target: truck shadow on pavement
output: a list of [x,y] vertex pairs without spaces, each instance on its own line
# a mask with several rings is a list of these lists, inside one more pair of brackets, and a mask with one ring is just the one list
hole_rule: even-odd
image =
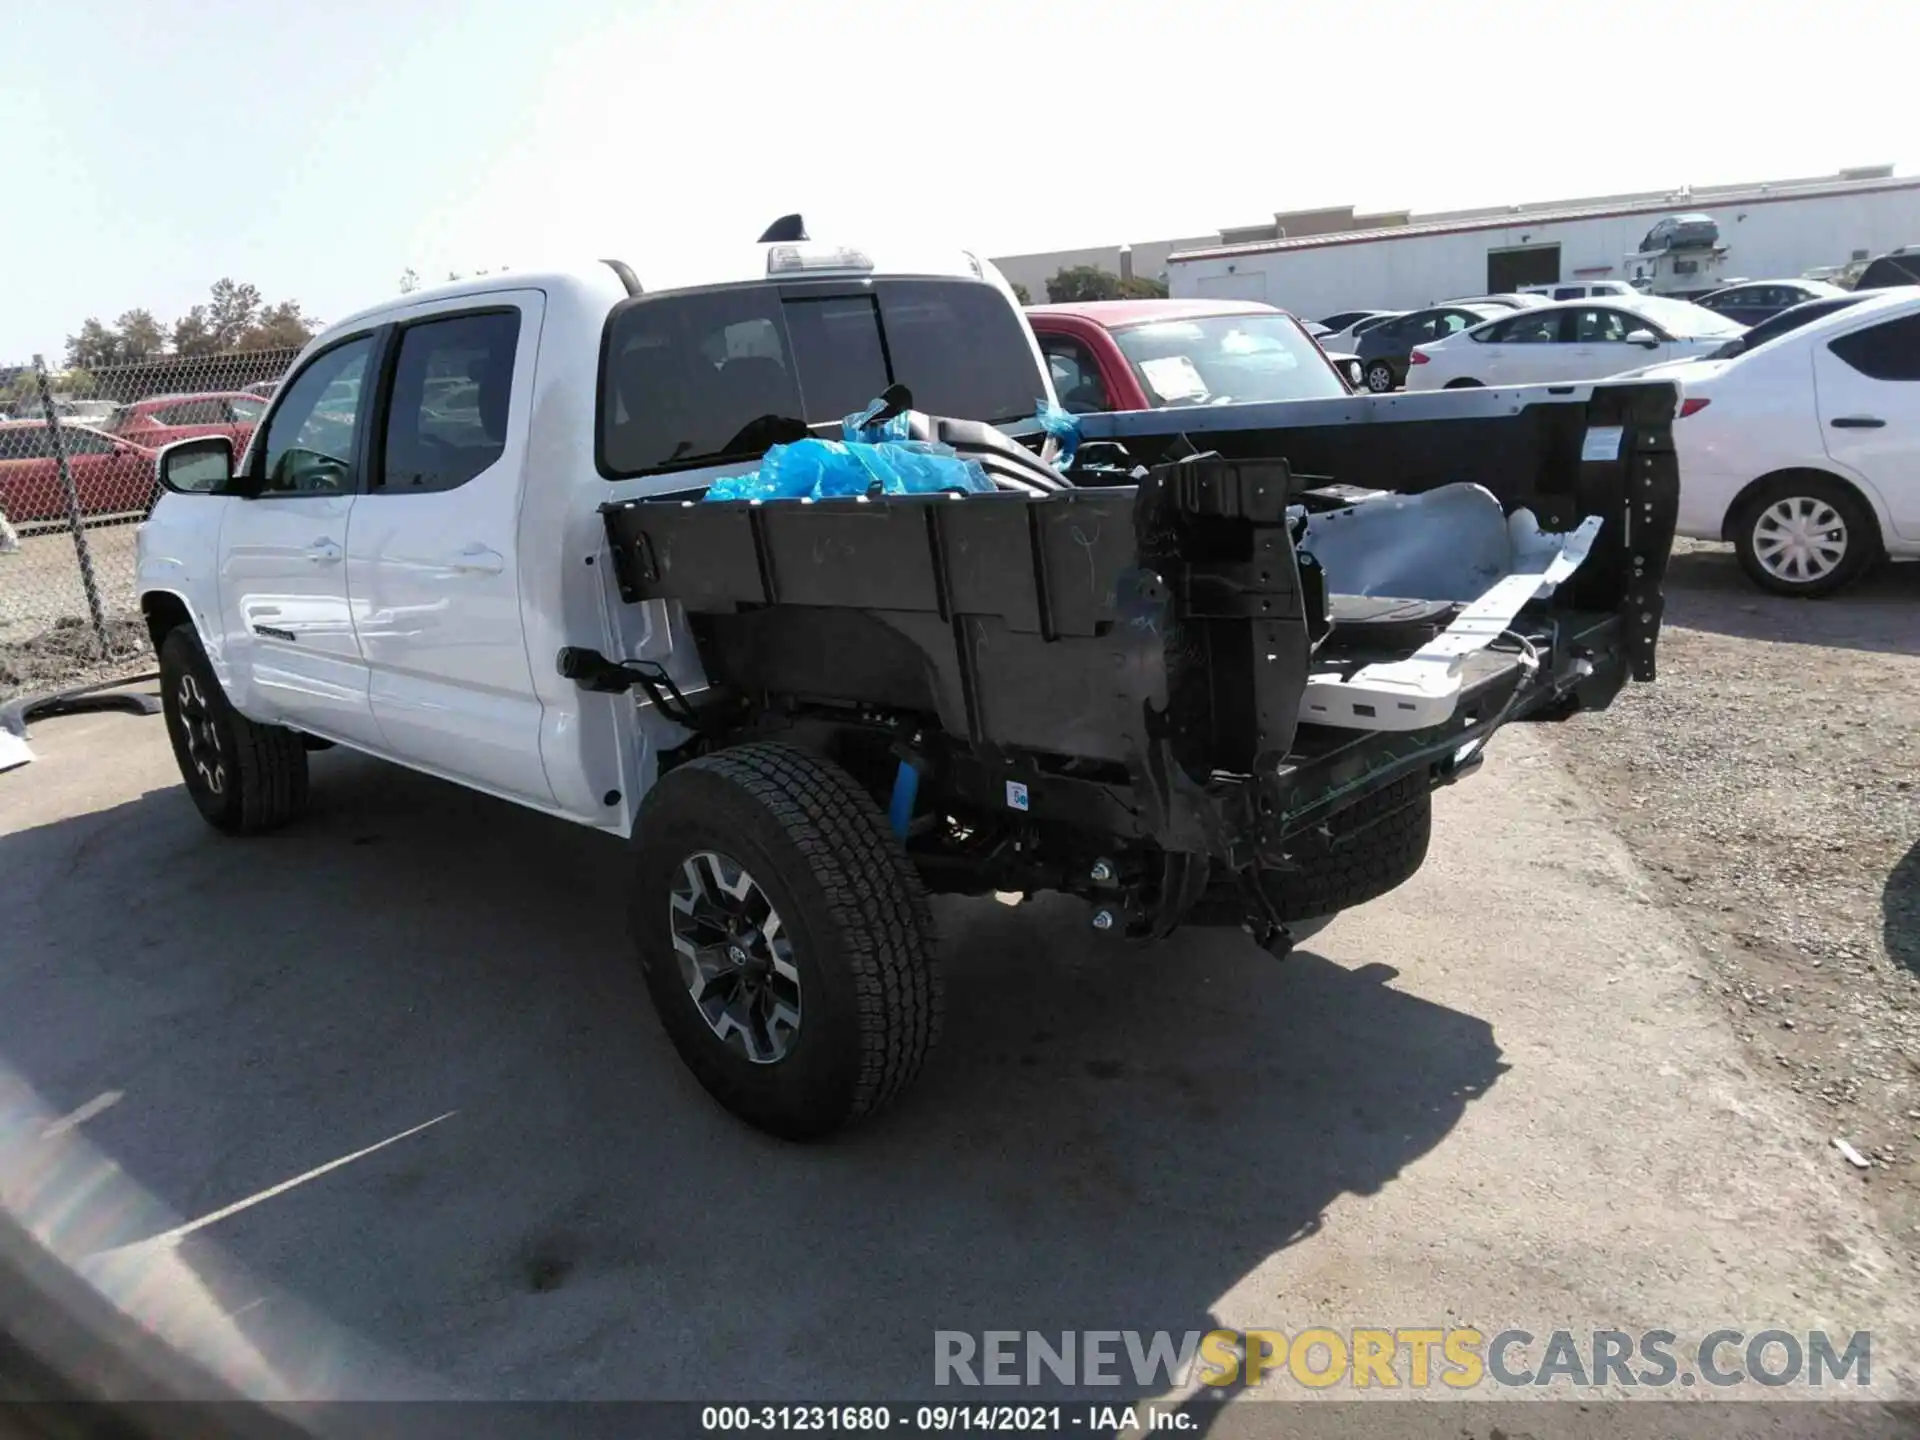
[[[1146,950],[1096,937],[1077,903],[940,902],[949,992],[947,1039],[919,1085],[876,1122],[822,1146],[793,1147],[753,1133],[718,1110],[682,1069],[653,1017],[626,944],[621,843],[358,756],[316,756],[314,813],[289,832],[239,843],[209,833],[178,788],[0,839],[0,895],[25,921],[30,945],[1,974],[0,1055],[57,1108],[120,1092],[85,1133],[184,1221],[237,1207],[196,1234],[228,1260],[277,1283],[368,1342],[475,1392],[533,1397],[904,1398],[932,1393],[935,1330],[1208,1330],[1218,1301],[1274,1253],[1341,1225],[1340,1198],[1377,1193],[1438,1144],[1506,1069],[1487,1023],[1395,988],[1384,963],[1337,964],[1309,950],[1277,963],[1233,933],[1189,932]],[[1296,1327],[1326,1307],[1337,1280],[1292,1292],[1237,1296],[1238,1321]],[[249,1205],[247,1199],[451,1111],[441,1123]],[[970,1398],[1037,1399],[997,1389]],[[269,1306],[237,1323],[272,1324]]]
[[1757,588],[1742,570],[1730,546],[1709,549],[1678,550],[1670,558],[1666,581],[1666,624],[1743,639],[1819,646],[1920,657],[1920,563],[1883,564],[1872,574],[1827,599],[1808,600],[1770,594]]
[[1887,952],[1895,964],[1920,976],[1920,841],[1916,841],[1890,872],[1883,892],[1884,942]]

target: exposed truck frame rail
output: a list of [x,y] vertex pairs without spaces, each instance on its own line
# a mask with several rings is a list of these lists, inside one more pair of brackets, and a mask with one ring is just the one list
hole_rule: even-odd
[[[1422,790],[1456,778],[1503,722],[1605,707],[1628,677],[1651,680],[1676,499],[1669,385],[1598,387],[1580,400],[1495,394],[1487,424],[1410,415],[1368,426],[1286,407],[1236,407],[1309,424],[1203,431],[1209,412],[1140,416],[1095,417],[1147,451],[1209,446],[1209,455],[1157,464],[1134,485],[1100,485],[1044,496],[904,496],[764,504],[667,497],[611,503],[604,513],[623,600],[675,602],[689,614],[710,686],[696,701],[675,700],[696,736],[687,756],[782,721],[827,730],[852,767],[884,794],[889,765],[922,803],[904,838],[934,886],[967,891],[1056,888],[1086,895],[1131,934],[1165,934],[1224,881],[1245,894],[1240,916],[1275,949],[1290,943],[1261,882],[1309,864],[1341,812],[1413,776]],[[1329,617],[1329,578],[1294,539],[1300,511],[1341,503],[1288,463],[1297,454],[1348,482],[1365,478],[1416,493],[1472,475],[1511,508],[1528,506],[1549,525],[1601,518],[1595,550],[1564,586],[1514,619],[1514,643],[1472,656],[1453,714],[1433,727],[1390,733],[1313,724],[1301,705],[1317,655],[1350,640]],[[1259,445],[1287,460],[1224,460],[1217,452]]]

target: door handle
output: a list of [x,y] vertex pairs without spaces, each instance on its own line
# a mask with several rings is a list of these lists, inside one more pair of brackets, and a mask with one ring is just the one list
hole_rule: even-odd
[[342,550],[337,542],[324,537],[311,543],[305,554],[311,563],[320,564],[337,563],[342,557]]
[[1830,423],[1833,428],[1857,429],[1883,428],[1886,423],[1882,418],[1867,416],[1844,416],[1833,419]]
[[460,573],[499,574],[504,568],[504,558],[498,553],[477,542],[467,546],[451,563],[451,568]]

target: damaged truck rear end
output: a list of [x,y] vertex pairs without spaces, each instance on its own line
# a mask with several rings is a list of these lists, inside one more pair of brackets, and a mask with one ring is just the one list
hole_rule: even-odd
[[[1213,448],[1143,467],[1101,445],[1070,487],[1039,494],[904,495],[714,504],[674,495],[612,504],[606,518],[621,599],[682,613],[703,669],[698,697],[669,692],[642,667],[614,673],[615,683],[639,683],[688,734],[675,759],[759,738],[794,738],[859,777],[930,889],[973,894],[1061,890],[1087,899],[1094,927],[1130,937],[1164,937],[1182,923],[1237,923],[1279,955],[1291,946],[1290,927],[1370,899],[1413,874],[1425,850],[1432,790],[1470,771],[1502,724],[1605,707],[1628,677],[1651,681],[1676,490],[1667,387],[1595,387],[1574,398],[1475,396],[1477,417],[1383,415],[1373,400],[1248,407],[1268,457],[1228,459]],[[1476,427],[1498,463],[1434,466],[1448,427]],[[1193,446],[1192,417],[1155,411],[1161,434],[1127,430],[1132,447]],[[1288,453],[1312,454],[1318,475],[1298,474]]]
[[[1670,387],[1622,385],[1444,396],[1448,408],[1365,399],[1243,408],[1249,413],[1094,417],[1069,486],[1035,491],[713,503],[675,494],[609,504],[605,518],[620,598],[685,626],[698,678],[573,657],[599,684],[633,685],[686,734],[663,763],[722,764],[744,750],[847,777],[865,818],[846,822],[900,863],[869,880],[897,891],[1020,896],[1053,889],[1083,898],[1094,929],[1139,940],[1167,937],[1182,925],[1234,925],[1282,957],[1300,929],[1383,894],[1415,873],[1428,852],[1433,791],[1471,772],[1501,725],[1605,708],[1628,679],[1651,681],[1677,491]],[[795,1134],[784,1097],[710,1076],[710,1087],[762,1124]],[[874,935],[928,924],[917,899],[869,913]],[[684,842],[653,845],[662,877],[683,860]],[[671,800],[679,771],[669,768],[655,796]],[[664,834],[692,813],[662,810]]]

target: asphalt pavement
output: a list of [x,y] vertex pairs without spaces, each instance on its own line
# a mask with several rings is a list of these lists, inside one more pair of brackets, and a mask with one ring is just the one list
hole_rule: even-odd
[[134,1307],[168,1292],[176,1325],[213,1317],[288,1394],[436,1391],[549,1398],[919,1395],[932,1385],[935,1331],[1449,1326],[1874,1331],[1876,1395],[1911,1383],[1919,1289],[1816,1112],[1748,1061],[1705,991],[1711,976],[1603,818],[1531,732],[1507,731],[1480,774],[1443,793],[1428,867],[1395,895],[1339,919],[1283,964],[1231,933],[1192,932],[1140,949],[1095,934],[1078,903],[941,902],[950,1001],[946,1040],[918,1087],[875,1122],[824,1146],[786,1146],[731,1121],[680,1068],[651,1013],[624,934],[625,849],[618,841],[340,751],[315,756],[313,813],[290,831],[240,842],[210,832],[179,788],[160,719],[94,714],[36,726],[37,763],[0,777],[0,1076],[0,1196],[68,1219],[40,1224],[41,1241]]

